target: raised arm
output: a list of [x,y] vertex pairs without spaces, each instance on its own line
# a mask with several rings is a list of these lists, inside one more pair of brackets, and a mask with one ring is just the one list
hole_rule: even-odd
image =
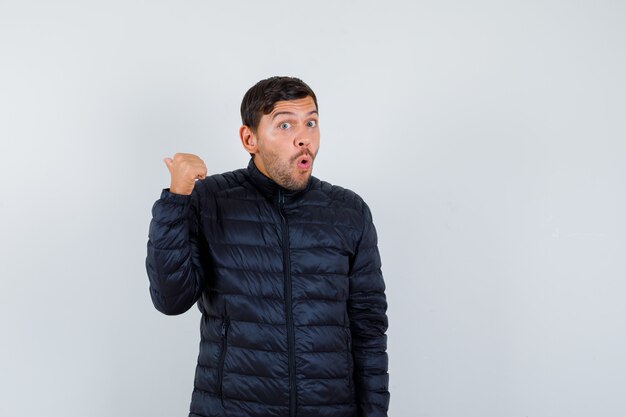
[[147,249],[146,267],[150,283],[150,292],[153,303],[157,310],[165,314],[174,315],[186,312],[199,298],[204,288],[206,280],[202,256],[205,246],[200,219],[200,197],[197,189],[194,189],[195,179],[203,179],[206,175],[206,168],[201,159],[194,155],[186,154],[176,154],[173,159],[166,158],[165,162],[172,176],[171,188],[162,190],[160,199],[153,205]]

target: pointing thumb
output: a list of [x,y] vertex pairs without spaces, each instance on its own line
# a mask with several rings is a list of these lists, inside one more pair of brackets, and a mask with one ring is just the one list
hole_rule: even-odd
[[172,169],[173,159],[168,157],[167,157],[163,159],[167,167],[170,172],[171,173],[172,173]]

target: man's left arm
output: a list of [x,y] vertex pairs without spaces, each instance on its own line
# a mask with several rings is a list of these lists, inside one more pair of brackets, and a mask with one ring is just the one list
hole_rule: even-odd
[[352,263],[350,277],[350,291],[348,303],[348,312],[352,337],[352,351],[354,359],[354,376],[359,417],[386,417],[390,398],[388,386],[389,379],[388,374],[387,338],[386,333],[388,322],[386,313],[387,307],[384,282],[381,270],[381,262],[377,244],[377,236],[369,208],[363,202],[363,230]]

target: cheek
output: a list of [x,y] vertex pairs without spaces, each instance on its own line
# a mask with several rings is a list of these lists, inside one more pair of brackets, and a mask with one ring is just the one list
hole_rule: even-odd
[[292,152],[289,141],[281,138],[274,137],[270,140],[265,142],[264,151],[266,154],[271,155],[280,159],[288,158]]
[[277,129],[275,130],[269,130],[266,135],[265,141],[268,148],[279,149],[283,148],[289,141],[289,136],[287,132],[283,130]]
[[320,137],[319,133],[313,137],[311,145],[312,145],[314,149],[318,149],[320,146]]

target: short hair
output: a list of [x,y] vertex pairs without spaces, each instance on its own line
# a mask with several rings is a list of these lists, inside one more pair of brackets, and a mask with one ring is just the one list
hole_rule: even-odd
[[248,90],[244,96],[241,105],[241,113],[242,123],[255,131],[263,115],[271,113],[273,110],[276,102],[286,100],[294,100],[311,96],[318,110],[318,106],[316,96],[312,89],[300,79],[294,77],[280,76],[275,76],[260,81]]

